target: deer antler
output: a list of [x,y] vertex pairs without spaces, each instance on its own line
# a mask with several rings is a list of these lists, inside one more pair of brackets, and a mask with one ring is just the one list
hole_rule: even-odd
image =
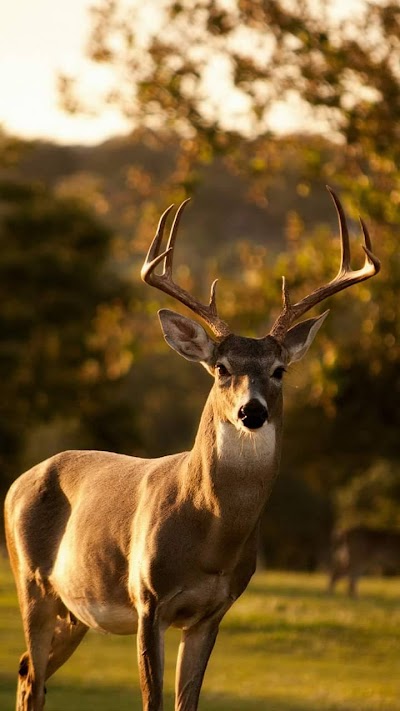
[[328,297],[359,282],[366,280],[379,272],[381,265],[377,257],[373,254],[371,240],[366,225],[360,217],[360,221],[365,243],[363,247],[366,255],[363,267],[358,270],[352,270],[350,264],[350,250],[349,235],[344,211],[339,199],[331,188],[327,187],[335,205],[338,217],[341,243],[341,263],[338,273],[334,279],[327,284],[317,288],[312,293],[293,305],[291,303],[284,276],[282,280],[282,288],[283,308],[269,333],[278,341],[282,340],[290,326],[303,314]]
[[[174,205],[169,206],[161,216],[154,239],[151,244],[141,271],[142,280],[173,297],[189,308],[206,322],[216,337],[223,338],[230,334],[231,330],[225,322],[218,317],[216,305],[216,289],[217,279],[212,283],[209,304],[205,305],[198,301],[178,285],[173,282],[172,277],[173,255],[179,223],[183,210],[190,199],[186,199],[178,208],[170,232],[166,250],[160,253],[160,248],[162,243],[165,224],[168,216]],[[164,260],[164,269],[161,275],[155,273],[156,266]]]

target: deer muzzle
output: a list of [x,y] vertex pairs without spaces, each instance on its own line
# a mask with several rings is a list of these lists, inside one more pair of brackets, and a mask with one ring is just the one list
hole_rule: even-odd
[[261,428],[268,418],[268,411],[264,404],[254,397],[243,406],[241,406],[238,412],[238,417],[246,428],[252,430]]

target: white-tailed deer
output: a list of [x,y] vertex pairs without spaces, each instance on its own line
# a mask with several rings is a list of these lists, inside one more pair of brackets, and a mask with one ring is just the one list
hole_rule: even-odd
[[[255,569],[259,520],[278,471],[282,432],[282,376],[288,365],[304,356],[328,312],[292,326],[294,321],[325,298],[378,273],[380,266],[363,223],[365,262],[361,270],[351,271],[349,239],[344,213],[338,198],[331,192],[338,213],[343,257],[337,277],[292,306],[283,279],[283,309],[268,335],[259,339],[235,336],[217,314],[214,281],[209,306],[200,303],[172,281],[172,261],[177,229],[186,200],[177,211],[166,250],[160,251],[165,223],[172,206],[162,216],[142,270],[143,280],[174,297],[203,319],[216,337],[212,339],[199,323],[164,308],[158,313],[167,343],[186,359],[201,363],[215,379],[202,414],[192,450],[151,460],[98,451],[70,451],[59,454],[30,469],[13,484],[6,499],[6,527],[8,547],[16,581],[27,647],[20,661],[17,696],[17,711],[40,711],[44,705],[45,682],[70,656],[89,628],[119,634],[137,633],[137,654],[144,711],[161,711],[163,704],[163,640],[165,629],[172,625],[182,629],[176,676],[176,711],[195,711],[206,666],[223,616],[246,587]],[[157,265],[164,263],[163,274],[156,274]]]
[[348,577],[348,594],[352,597],[357,596],[357,584],[359,579],[365,572],[388,571],[400,573],[400,531],[381,529],[376,529],[365,526],[358,526],[339,531],[334,533],[332,541],[331,562],[329,589],[333,593],[337,581],[344,577]]

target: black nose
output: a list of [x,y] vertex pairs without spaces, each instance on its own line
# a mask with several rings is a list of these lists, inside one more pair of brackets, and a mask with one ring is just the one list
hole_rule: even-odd
[[238,416],[239,418],[246,427],[250,429],[257,429],[263,426],[268,417],[268,410],[257,398],[253,398],[239,409]]

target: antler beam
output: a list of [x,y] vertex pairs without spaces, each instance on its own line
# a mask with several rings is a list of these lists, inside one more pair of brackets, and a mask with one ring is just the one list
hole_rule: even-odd
[[335,278],[327,284],[317,288],[310,294],[295,304],[291,303],[284,276],[282,282],[283,309],[271,329],[270,334],[279,341],[283,339],[290,326],[301,316],[316,305],[334,294],[355,284],[370,278],[379,272],[381,265],[377,257],[373,254],[371,240],[366,225],[360,217],[360,221],[365,243],[363,247],[366,255],[363,267],[358,270],[352,270],[350,264],[350,248],[349,235],[344,211],[339,199],[331,188],[327,186],[329,192],[335,205],[338,217],[341,246],[341,262],[339,270]]
[[[217,279],[212,283],[209,304],[205,305],[198,301],[173,281],[172,277],[173,255],[180,219],[183,211],[190,199],[187,199],[179,205],[170,231],[166,251],[160,252],[166,220],[174,205],[169,206],[161,216],[154,239],[151,244],[141,271],[142,280],[176,299],[186,306],[205,321],[217,338],[224,338],[232,332],[229,327],[218,315],[216,305],[216,289]],[[160,262],[164,262],[163,274],[156,274],[155,269]]]

